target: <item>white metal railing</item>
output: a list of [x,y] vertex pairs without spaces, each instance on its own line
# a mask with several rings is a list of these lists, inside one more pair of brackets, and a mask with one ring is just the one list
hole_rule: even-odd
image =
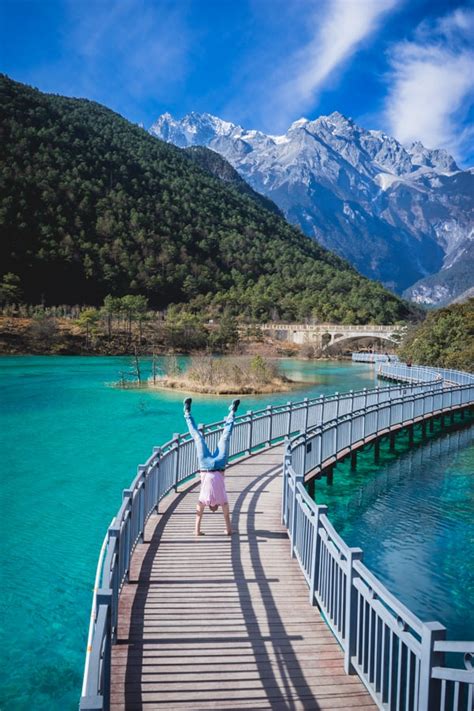
[[387,363],[380,364],[377,371],[379,376],[398,381],[409,382],[426,382],[434,379],[443,380],[445,385],[453,384],[469,384],[474,383],[474,374],[456,370],[425,366],[412,366],[405,363]]
[[378,353],[360,352],[352,352],[352,361],[355,362],[373,363],[392,362],[398,362],[399,360],[398,356]]
[[[128,489],[124,490],[122,504],[107,532],[98,562],[90,625],[80,708],[84,711],[108,709],[110,692],[110,662],[111,646],[116,640],[119,595],[128,578],[131,558],[136,545],[142,541],[147,520],[158,507],[159,502],[180,483],[197,473],[198,465],[193,441],[187,433],[174,435],[172,440],[154,449],[148,460],[138,467],[136,476]],[[301,475],[301,467],[312,462],[317,451],[329,457],[332,448],[341,444],[343,431],[350,427],[351,436],[368,434],[370,427],[361,424],[361,411],[368,411],[368,421],[381,426],[386,421],[389,404],[396,401],[398,408],[405,397],[426,395],[438,404],[443,395],[442,377],[425,375],[420,383],[411,378],[409,384],[323,396],[252,411],[236,418],[230,449],[230,457],[245,456],[265,445],[275,444],[298,433],[310,431],[316,447],[310,456],[304,455],[302,464],[297,464],[304,451],[293,444],[291,451],[292,463]],[[286,474],[282,505],[285,512],[293,491],[301,505],[296,507],[289,528],[295,526],[290,540],[311,538],[315,519],[320,520],[318,509],[299,482]],[[326,548],[332,556],[335,547],[342,551],[345,543],[337,537],[325,515],[321,515],[321,524],[317,524],[316,531],[323,527],[332,542]],[[338,639],[344,639],[345,630],[340,608],[342,601],[340,590],[338,606],[331,611],[331,625]],[[308,558],[308,550],[298,546],[294,549],[300,560],[305,577],[312,580],[311,565],[316,565],[313,558]],[[217,422],[202,428],[210,448],[215,447],[224,423]],[[329,585],[331,577],[326,570],[337,565],[328,558],[321,576]],[[319,547],[321,538],[318,534],[313,544]],[[320,591],[321,601],[329,593]],[[334,429],[334,422],[340,422],[342,427]],[[377,419],[377,410],[382,413]]]
[[257,326],[263,330],[287,330],[310,331],[331,331],[379,333],[383,333],[387,334],[394,333],[403,333],[407,330],[405,325],[378,325],[374,324],[362,325],[349,325],[330,323],[304,324],[277,322],[259,324]]
[[[317,505],[308,495],[304,486],[305,475],[323,472],[325,461],[333,464],[338,454],[346,453],[379,435],[439,413],[470,405],[474,402],[474,377],[464,374],[468,383],[440,388],[441,372],[436,372],[437,380],[422,392],[409,392],[337,417],[295,437],[287,446],[283,472],[282,519],[289,532],[292,554],[298,559],[309,588],[310,603],[319,605],[328,624],[344,650],[346,673],[358,673],[379,708],[409,711],[472,711],[474,684],[474,642],[446,642],[446,629],[438,622],[426,623],[421,621],[395,598],[362,563],[362,550],[348,547],[329,522],[326,507]],[[401,375],[412,381],[418,368],[384,364],[386,378]],[[464,655],[465,669],[456,669],[445,665],[444,652],[456,652]],[[421,375],[426,383],[431,371],[424,369]],[[451,383],[454,373],[444,371]]]

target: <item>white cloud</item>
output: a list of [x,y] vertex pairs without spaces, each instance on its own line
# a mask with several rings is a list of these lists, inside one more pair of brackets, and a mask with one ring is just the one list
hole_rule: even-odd
[[76,64],[80,81],[89,95],[104,90],[105,85],[118,96],[124,92],[138,99],[153,94],[154,98],[165,94],[170,85],[177,82],[185,75],[188,63],[189,35],[185,20],[186,3],[177,4],[171,0],[161,0],[158,6],[143,0],[122,0],[114,4],[98,0],[89,6],[75,0],[68,0],[69,24],[64,34],[64,42]]
[[424,22],[417,30],[413,41],[397,43],[390,51],[391,71],[391,86],[385,102],[384,115],[385,122],[393,135],[403,143],[420,139],[427,147],[434,148],[443,147],[460,157],[473,135],[472,127],[462,125],[474,95],[474,53],[471,48],[474,28],[474,11],[458,9],[452,13],[430,24]]
[[273,95],[271,110],[273,115],[278,114],[281,123],[298,114],[305,111],[313,105],[317,96],[333,75],[358,49],[363,41],[376,31],[384,15],[400,4],[400,0],[330,0],[322,17],[320,2],[313,6],[315,10],[311,18],[313,30],[311,40],[287,60],[272,83]]

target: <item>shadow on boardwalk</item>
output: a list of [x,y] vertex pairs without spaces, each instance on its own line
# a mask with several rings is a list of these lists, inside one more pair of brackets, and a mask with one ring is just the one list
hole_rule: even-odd
[[[261,682],[268,698],[281,709],[294,709],[292,680],[299,679],[298,692],[299,699],[303,697],[309,708],[317,710],[320,708],[305,677],[291,643],[303,637],[287,634],[284,622],[279,613],[278,607],[272,595],[271,579],[267,578],[260,553],[259,542],[274,538],[288,540],[286,531],[269,531],[256,529],[256,513],[258,504],[265,505],[265,501],[260,501],[270,481],[279,476],[281,469],[280,464],[275,472],[271,469],[260,477],[257,484],[253,480],[239,495],[233,511],[233,524],[237,529],[240,512],[246,499],[248,499],[247,528],[248,543],[247,547],[250,554],[252,575],[259,587],[259,597],[265,601],[267,619],[271,620],[272,630],[270,639],[260,632],[258,614],[252,605],[250,588],[247,583],[239,537],[232,540],[232,563],[245,622],[254,653],[255,661]],[[270,640],[274,662],[263,643]],[[248,600],[250,605],[244,604]]]
[[158,520],[149,542],[134,562],[138,576],[122,593],[119,628],[119,643],[113,649],[112,687],[112,709],[277,709],[282,711],[369,708],[375,708],[358,679],[344,675],[341,651],[318,612],[309,605],[306,585],[295,561],[290,559],[288,539],[279,522],[281,450],[270,450],[230,467],[227,484],[236,532],[231,539],[223,535],[222,514],[205,514],[203,525],[206,536],[196,540],[192,535],[194,509],[197,497],[193,492],[178,494]]

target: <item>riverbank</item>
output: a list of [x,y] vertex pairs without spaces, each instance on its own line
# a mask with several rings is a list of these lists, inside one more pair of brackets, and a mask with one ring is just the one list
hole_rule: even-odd
[[260,386],[224,384],[213,386],[201,385],[189,379],[179,379],[165,378],[154,383],[149,381],[145,384],[128,383],[123,386],[127,389],[154,390],[177,390],[185,392],[193,393],[217,395],[250,395],[267,394],[281,392],[288,392],[302,387],[303,383],[300,382],[276,380]]
[[[29,318],[0,316],[0,355],[63,355],[124,356],[137,354],[143,356],[176,354],[191,355],[209,353],[205,349],[169,347],[163,327],[159,324],[145,325],[140,331],[135,327],[130,331],[124,327],[120,328],[116,326],[110,335],[102,332],[93,332],[89,333],[80,327],[75,320],[68,318]],[[273,358],[303,357],[323,361],[345,359],[344,355],[319,356],[311,346],[278,341],[257,334],[239,338],[226,352],[238,355],[259,356]]]

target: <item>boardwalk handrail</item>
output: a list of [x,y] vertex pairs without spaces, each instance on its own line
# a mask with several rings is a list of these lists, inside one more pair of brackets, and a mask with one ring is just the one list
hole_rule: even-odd
[[[110,647],[116,640],[119,595],[128,578],[131,558],[136,545],[143,540],[145,525],[151,514],[158,509],[159,502],[180,483],[197,474],[198,468],[193,439],[187,434],[174,434],[172,439],[160,447],[155,447],[148,460],[137,468],[137,474],[129,488],[124,490],[122,504],[107,532],[97,569],[80,708],[84,711],[108,708],[110,693]],[[374,412],[378,409],[386,410],[386,403],[398,402],[405,397],[426,395],[433,397],[443,392],[443,380],[441,374],[431,372],[422,372],[418,382],[412,376],[408,384],[337,394],[272,406],[237,416],[230,451],[231,457],[247,455],[266,445],[274,444],[300,432],[332,431],[335,422],[342,418],[346,423],[359,416],[360,411],[368,409]],[[203,427],[204,435],[210,447],[215,447],[224,423],[220,421]],[[303,500],[313,516],[315,506],[302,487],[298,487],[297,496]],[[296,445],[292,444],[291,457],[296,456]],[[291,477],[285,476],[285,480],[291,489]],[[331,531],[327,520],[324,530]],[[410,374],[415,376],[415,367]],[[331,545],[335,545],[333,535]]]
[[411,366],[406,363],[391,363],[381,364],[378,369],[379,376],[399,381],[410,382],[424,380],[442,379],[446,385],[453,384],[469,384],[474,383],[474,375],[463,371],[425,366]]
[[347,325],[327,322],[314,324],[305,324],[282,322],[273,322],[257,325],[263,330],[286,330],[290,329],[303,330],[342,330],[362,332],[395,333],[401,333],[406,331],[406,325],[391,325],[369,324],[364,325],[358,324],[351,324]]
[[391,355],[379,353],[363,352],[352,352],[352,361],[355,362],[374,363],[389,362],[398,362],[398,356],[391,354]]
[[[474,377],[468,374],[437,369],[417,369],[409,366],[384,364],[380,366],[385,377],[404,377],[409,383],[413,381],[415,372],[425,379],[435,376],[452,384],[448,387],[429,389],[417,393],[411,392],[375,405],[368,405],[320,424],[289,442],[286,450],[283,475],[282,519],[289,532],[292,554],[299,562],[308,585],[310,602],[319,606],[329,626],[343,648],[346,673],[357,673],[380,708],[410,711],[471,711],[474,691],[474,673],[472,669],[474,642],[449,642],[445,640],[446,630],[439,622],[423,622],[397,600],[362,563],[363,551],[348,547],[329,522],[326,507],[317,505],[308,495],[304,487],[304,476],[322,469],[325,461],[333,461],[337,455],[379,435],[438,413],[474,403]],[[444,666],[444,652],[464,654],[465,670]],[[465,380],[463,384],[452,385],[456,380]]]

